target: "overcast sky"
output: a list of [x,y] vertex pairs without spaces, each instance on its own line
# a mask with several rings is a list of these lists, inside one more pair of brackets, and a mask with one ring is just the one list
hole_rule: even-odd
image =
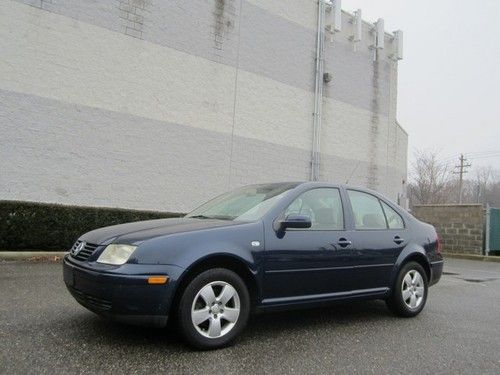
[[[428,148],[440,150],[443,158],[452,158],[462,153],[469,153],[473,165],[490,165],[500,169],[500,21],[500,0],[343,0],[342,9],[351,12],[361,7],[364,19],[371,22],[384,17],[386,31],[404,30],[404,58],[399,64],[398,120],[409,134],[409,155],[411,159],[415,150]],[[486,155],[479,152],[491,152]],[[479,157],[488,155],[497,157]]]

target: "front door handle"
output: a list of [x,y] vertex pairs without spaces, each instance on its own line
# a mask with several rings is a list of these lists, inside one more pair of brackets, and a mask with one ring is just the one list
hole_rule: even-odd
[[393,241],[397,244],[398,244],[398,245],[403,243],[404,241],[404,239],[399,236],[395,236]]
[[352,241],[348,240],[345,238],[340,238],[337,243],[338,245],[342,247],[346,247],[350,245],[352,245]]

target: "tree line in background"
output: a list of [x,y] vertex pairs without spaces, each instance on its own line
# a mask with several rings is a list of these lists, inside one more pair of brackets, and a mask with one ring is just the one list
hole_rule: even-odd
[[[411,165],[410,176],[410,181],[408,185],[408,195],[410,207],[416,204],[444,204],[459,203],[460,199],[460,180],[455,168],[455,164],[451,165],[441,158],[438,151],[417,151]],[[494,207],[500,207],[500,170],[489,167],[474,167],[463,176],[462,189],[462,203],[477,203],[488,204]]]

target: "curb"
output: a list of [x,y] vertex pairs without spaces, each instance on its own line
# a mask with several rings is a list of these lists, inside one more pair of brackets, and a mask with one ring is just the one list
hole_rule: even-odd
[[0,261],[60,261],[64,256],[68,252],[48,251],[0,251]]
[[479,255],[467,254],[447,253],[443,252],[442,255],[446,258],[462,259],[467,260],[483,261],[494,262],[500,262],[500,256],[489,256]]

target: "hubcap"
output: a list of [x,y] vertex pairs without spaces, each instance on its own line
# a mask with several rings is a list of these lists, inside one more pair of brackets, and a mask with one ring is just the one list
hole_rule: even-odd
[[240,301],[239,296],[235,288],[227,282],[221,281],[215,281],[204,286],[196,295],[192,304],[191,317],[194,326],[199,333],[208,338],[218,338],[223,336],[233,329],[238,319],[240,312]]
[[423,300],[425,291],[424,286],[424,281],[421,275],[418,271],[414,270],[410,270],[403,279],[402,284],[402,297],[404,302],[409,308],[414,309],[418,308],[421,304]]

